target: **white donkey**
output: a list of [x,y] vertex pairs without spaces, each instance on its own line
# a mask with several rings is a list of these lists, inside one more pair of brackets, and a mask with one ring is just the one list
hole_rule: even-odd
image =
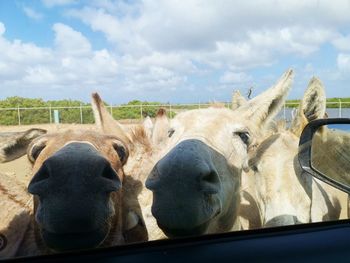
[[303,129],[308,122],[315,119],[321,118],[325,115],[326,103],[325,93],[322,84],[317,78],[313,78],[310,82],[308,87],[302,100],[297,115],[293,121],[289,130],[283,129],[269,136],[260,143],[255,154],[249,159],[249,166],[253,172],[245,176],[250,176],[247,192],[251,195],[252,202],[259,208],[261,218],[257,218],[255,214],[251,216],[250,227],[273,226],[314,222],[326,220],[334,220],[339,218],[341,210],[339,198],[342,194],[329,186],[320,182],[302,171],[297,158],[298,150],[299,137]]
[[236,218],[239,212],[241,175],[243,170],[248,168],[248,157],[255,149],[254,144],[260,137],[265,128],[280,110],[291,85],[292,70],[286,72],[277,84],[235,111],[223,108],[212,108],[187,111],[179,114],[172,120],[169,135],[170,139],[160,155],[161,159],[157,162],[147,180],[146,185],[153,193],[152,213],[155,217],[160,228],[170,237],[222,232],[241,229]]

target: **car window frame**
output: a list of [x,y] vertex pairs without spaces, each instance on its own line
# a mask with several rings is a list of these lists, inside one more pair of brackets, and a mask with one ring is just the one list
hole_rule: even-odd
[[[299,252],[294,250],[300,246],[300,242],[293,242],[293,238],[303,235],[312,236],[318,233],[324,233],[331,239],[331,235],[337,235],[333,231],[341,231],[346,239],[350,241],[350,219],[342,219],[333,221],[310,223],[256,229],[215,234],[210,234],[199,236],[157,240],[102,248],[97,248],[86,250],[66,252],[56,254],[13,258],[5,261],[8,262],[87,262],[93,261],[104,262],[118,262],[118,257],[123,258],[122,262],[130,262],[124,258],[130,256],[138,258],[137,262],[143,262],[143,255],[153,254],[154,258],[154,262],[164,262],[164,258],[169,259],[172,263],[179,259],[174,255],[177,254],[183,257],[182,249],[194,248],[191,251],[192,258],[187,258],[186,262],[195,260],[201,257],[206,263],[208,259],[201,253],[206,253],[199,248],[204,248],[208,245],[217,245],[216,249],[222,253],[216,257],[228,260],[228,253],[239,254],[241,257],[245,255],[246,251],[236,250],[234,245],[230,252],[224,253],[220,248],[232,243],[232,245],[245,243],[253,241],[249,246],[258,248],[262,245],[269,245],[276,237],[279,241],[277,243],[292,241],[287,247],[273,247],[270,251],[266,251],[264,257],[273,260],[270,262],[276,262],[273,251],[279,250],[283,248],[293,252],[293,255]],[[323,253],[312,248],[313,244],[305,243],[310,246],[305,248],[312,257]],[[260,255],[253,253],[249,256],[255,260],[245,260],[245,262],[254,262],[261,260]],[[338,249],[350,256],[350,250],[342,248]],[[329,240],[323,240],[316,239],[320,242],[328,244]],[[300,251],[300,256],[304,255],[305,251]],[[290,253],[285,256],[290,256]],[[291,258],[293,263],[293,256]],[[317,262],[323,262],[322,260]]]

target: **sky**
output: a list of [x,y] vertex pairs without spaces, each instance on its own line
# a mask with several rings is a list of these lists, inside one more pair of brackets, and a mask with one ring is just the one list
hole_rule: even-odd
[[312,75],[319,77],[325,86],[327,97],[350,97],[350,0],[307,0],[303,1],[287,0],[258,0],[252,1],[212,0],[139,0],[92,0],[88,1],[66,0],[2,0],[0,6],[0,99],[12,96],[51,99],[76,99],[89,102],[91,92],[98,91],[106,102],[114,104],[125,103],[133,99],[175,103],[194,103],[212,101],[229,101],[233,90],[239,90],[245,95],[251,86],[255,96],[274,84],[284,71],[291,68],[295,71],[294,83],[289,95],[290,100],[301,98]]

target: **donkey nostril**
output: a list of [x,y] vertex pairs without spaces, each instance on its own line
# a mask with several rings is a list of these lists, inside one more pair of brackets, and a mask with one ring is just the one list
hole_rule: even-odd
[[102,177],[108,180],[105,180],[106,184],[104,184],[104,190],[106,190],[108,192],[118,191],[122,186],[122,183],[116,171],[113,169],[108,161],[102,160],[102,162],[104,166],[102,173]]
[[157,165],[151,172],[148,176],[146,181],[145,184],[146,188],[150,190],[154,190],[156,186],[158,181],[159,181],[159,173],[157,169]]
[[104,177],[111,180],[116,180],[118,178],[118,174],[116,172],[109,164],[108,162],[103,170],[102,175]]
[[219,183],[219,178],[216,172],[214,171],[212,171],[208,173],[203,176],[202,176],[201,180],[210,183]]
[[216,171],[211,171],[201,176],[200,177],[200,188],[204,193],[211,194],[215,194],[219,192],[220,188],[220,180],[218,175]]
[[43,164],[33,177],[31,181],[31,183],[35,183],[48,179],[50,175],[49,163],[48,160],[43,163]]
[[38,171],[33,177],[28,186],[28,191],[29,193],[38,195],[44,192],[47,186],[47,180],[48,180],[50,176],[50,172],[48,168],[46,163],[44,163],[40,169]]

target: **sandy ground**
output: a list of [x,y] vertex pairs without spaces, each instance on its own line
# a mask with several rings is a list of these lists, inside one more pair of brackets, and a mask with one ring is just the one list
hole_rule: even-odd
[[58,131],[62,130],[71,129],[92,129],[96,126],[93,124],[45,124],[38,124],[34,125],[30,125],[10,126],[1,126],[0,124],[0,132],[14,132],[23,131],[27,130],[31,128],[39,128],[48,130],[50,132]]

